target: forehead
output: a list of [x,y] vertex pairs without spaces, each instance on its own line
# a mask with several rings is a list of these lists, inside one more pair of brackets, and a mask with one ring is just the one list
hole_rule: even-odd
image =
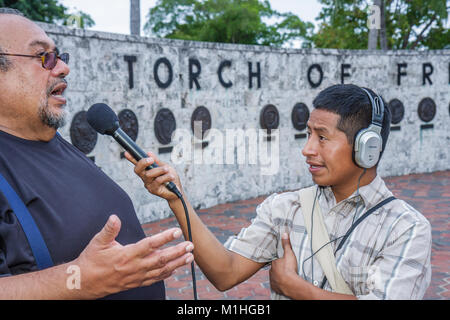
[[5,14],[0,14],[0,47],[5,51],[12,53],[29,53],[32,48],[38,46],[44,47],[44,49],[52,49],[56,46],[54,43],[40,27],[30,20],[20,16]]
[[337,129],[338,122],[340,118],[340,116],[339,115],[329,111],[320,109],[314,109],[311,113],[309,119],[307,123],[307,126],[312,129],[325,129],[329,131],[332,131]]

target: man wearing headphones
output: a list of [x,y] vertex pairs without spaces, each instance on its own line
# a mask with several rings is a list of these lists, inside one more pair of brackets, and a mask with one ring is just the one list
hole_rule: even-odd
[[[394,198],[377,172],[377,165],[386,145],[389,133],[391,116],[382,99],[371,90],[352,85],[335,85],[320,92],[313,103],[315,109],[311,113],[308,123],[308,140],[302,151],[315,185],[298,191],[272,195],[257,207],[257,216],[248,227],[222,245],[200,220],[192,207],[188,204],[195,250],[195,260],[209,280],[220,290],[227,290],[250,277],[267,263],[271,263],[270,278],[273,299],[422,299],[431,280],[431,228],[429,222],[418,212],[404,201]],[[152,153],[150,157],[137,163],[127,154],[127,159],[136,164],[135,171],[143,180],[147,189],[152,193],[166,199],[177,218],[186,237],[187,229],[183,208],[179,200],[164,187],[164,182],[173,181],[182,191],[180,181],[174,169],[159,161]],[[143,169],[155,161],[161,167],[148,171]]]

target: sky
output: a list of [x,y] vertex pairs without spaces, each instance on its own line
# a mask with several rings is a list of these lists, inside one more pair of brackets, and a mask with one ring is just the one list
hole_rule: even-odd
[[[89,14],[95,22],[95,27],[88,28],[92,30],[126,34],[130,34],[129,13],[130,0],[60,0],[60,3],[69,8],[69,12],[75,12],[79,10]],[[307,21],[315,23],[315,19],[320,12],[321,6],[317,0],[270,0],[271,7],[280,12],[291,12],[299,16],[303,21]],[[151,7],[155,6],[157,0],[141,0],[141,28],[143,28],[148,13]],[[142,31],[140,35],[145,35]]]

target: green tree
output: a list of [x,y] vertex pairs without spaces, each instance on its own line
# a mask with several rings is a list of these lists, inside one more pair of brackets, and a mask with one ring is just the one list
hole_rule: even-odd
[[59,4],[57,0],[0,0],[0,7],[7,7],[16,9],[21,11],[25,16],[34,21],[56,24],[62,24],[66,25],[72,22],[77,22],[77,26],[81,28],[90,27],[96,24],[89,15],[83,12],[79,11],[75,13],[69,13],[68,8],[61,4]]
[[[444,27],[448,17],[447,0],[383,0],[387,49],[415,49],[419,48],[434,49],[440,49],[450,44],[450,31]],[[319,31],[310,38],[315,47],[328,48],[355,49],[367,49],[369,29],[367,23],[370,2],[363,0],[319,0],[324,6],[317,19],[320,23]]]
[[[268,0],[158,0],[156,6],[150,9],[144,29],[146,33],[166,38],[226,43],[255,44],[277,46],[281,46],[290,40],[306,38],[311,35],[314,26],[310,23],[305,23],[292,13],[279,13],[272,9]],[[268,20],[273,20],[273,24],[269,24]]]

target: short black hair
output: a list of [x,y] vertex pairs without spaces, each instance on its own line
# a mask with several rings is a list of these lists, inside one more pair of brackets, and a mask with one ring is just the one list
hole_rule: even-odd
[[[328,111],[336,114],[340,116],[337,126],[338,129],[346,134],[349,144],[353,146],[355,137],[359,131],[369,126],[372,121],[372,107],[368,96],[361,87],[351,84],[339,84],[327,88],[320,92],[313,102],[314,108]],[[381,131],[382,143],[382,151],[379,158],[384,152],[390,131],[391,113],[384,99],[380,96],[384,104],[384,114]],[[365,88],[374,98],[376,95],[371,89]]]
[[[0,70],[1,72],[5,72],[9,70],[11,66],[11,62],[7,57],[7,56],[0,55]],[[0,15],[3,14],[8,14],[20,16],[25,17],[25,15],[20,11],[16,9],[12,8],[4,7],[0,7]],[[0,53],[4,52],[0,45]]]

